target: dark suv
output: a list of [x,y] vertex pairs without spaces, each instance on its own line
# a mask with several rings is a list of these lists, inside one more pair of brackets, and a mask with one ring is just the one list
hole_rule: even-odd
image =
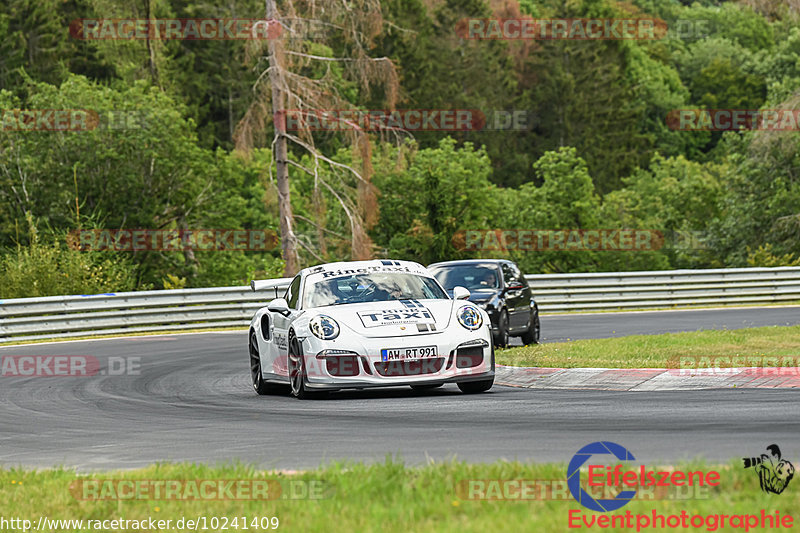
[[529,286],[520,270],[514,262],[506,260],[486,259],[441,262],[429,265],[428,268],[452,297],[454,287],[463,286],[470,291],[469,300],[486,310],[491,319],[495,346],[504,347],[508,345],[509,336],[520,336],[524,345],[538,343],[540,338],[540,325],[538,308],[534,300]]

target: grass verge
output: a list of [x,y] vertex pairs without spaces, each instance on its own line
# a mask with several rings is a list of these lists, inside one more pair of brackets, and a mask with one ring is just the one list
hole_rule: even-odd
[[[679,358],[688,356],[707,357],[729,357],[740,356],[744,362],[750,358],[763,357],[764,366],[777,366],[766,358],[783,357],[800,358],[800,326],[771,326],[767,327],[730,330],[712,330],[654,335],[640,335],[602,339],[580,340],[517,347],[496,351],[496,359],[499,364],[515,366],[574,368],[676,368]],[[733,364],[728,366],[762,366],[745,364]],[[800,366],[795,364],[787,365],[785,360],[780,366]]]
[[[566,473],[565,464],[526,464],[515,462],[472,464],[457,462],[435,463],[420,467],[410,467],[393,459],[378,464],[335,464],[318,469],[290,475],[259,471],[243,465],[209,466],[186,464],[160,464],[139,470],[83,475],[64,469],[48,470],[0,469],[0,516],[6,519],[20,517],[31,520],[35,529],[38,518],[84,520],[83,527],[49,528],[45,531],[89,531],[87,520],[172,520],[172,526],[149,531],[182,531],[175,526],[179,519],[204,519],[209,531],[223,531],[223,517],[228,519],[228,531],[242,531],[245,517],[250,532],[269,528],[252,527],[252,518],[278,517],[278,531],[326,532],[331,531],[444,532],[495,531],[567,531],[569,510],[579,510],[586,519],[600,515],[582,507],[563,490],[550,500],[533,499],[492,501],[469,499],[465,483],[469,480],[556,480],[562,488]],[[761,493],[755,472],[741,468],[740,462],[722,466],[710,466],[694,462],[678,465],[685,470],[720,471],[720,486],[684,492],[683,498],[674,491],[651,497],[640,488],[640,497],[616,512],[675,514],[757,514],[761,511],[800,515],[800,494],[790,486],[781,496]],[[243,501],[219,500],[182,501],[158,499],[108,500],[84,500],[85,493],[75,488],[76,480],[86,484],[92,480],[254,480],[277,481],[296,495],[302,496],[302,490],[288,489],[316,483],[325,497],[318,499],[267,499]],[[129,531],[137,529],[117,527],[105,531]],[[233,517],[239,517],[238,527],[231,527]],[[216,527],[211,527],[214,516],[219,522]]]

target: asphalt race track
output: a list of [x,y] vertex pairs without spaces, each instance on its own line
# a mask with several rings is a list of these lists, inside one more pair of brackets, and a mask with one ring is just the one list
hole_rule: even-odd
[[[640,461],[668,463],[682,458],[703,457],[714,460],[759,455],[770,443],[778,443],[794,461],[800,454],[800,403],[795,390],[723,390],[684,392],[624,392],[520,389],[498,386],[485,394],[464,397],[454,385],[422,394],[405,388],[337,393],[324,400],[303,402],[284,396],[259,397],[250,390],[245,333],[229,332],[68,342],[0,348],[0,356],[31,355],[90,355],[100,360],[102,372],[93,377],[0,377],[0,464],[43,467],[61,465],[87,470],[140,467],[160,460],[217,462],[238,459],[268,468],[294,469],[316,466],[335,459],[381,461],[390,453],[413,463],[453,457],[470,461],[490,461],[498,458],[566,462],[580,447],[595,440],[610,440],[626,446]],[[710,328],[800,324],[800,308],[780,308],[588,315],[543,317],[542,326],[547,340]],[[125,358],[139,366],[131,375],[108,375],[109,358]]]

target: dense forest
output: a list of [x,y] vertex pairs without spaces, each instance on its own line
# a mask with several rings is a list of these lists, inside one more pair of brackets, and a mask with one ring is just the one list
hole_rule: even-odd
[[[147,289],[239,285],[253,278],[292,274],[280,243],[266,251],[222,250],[81,251],[69,242],[76,229],[267,229],[281,235],[281,199],[276,178],[275,140],[283,130],[273,114],[276,79],[317,109],[390,110],[478,110],[487,117],[524,116],[520,127],[505,128],[493,120],[479,128],[412,131],[393,128],[350,132],[340,128],[303,128],[288,145],[290,209],[298,266],[369,257],[388,257],[429,262],[464,257],[512,257],[529,273],[800,265],[800,135],[797,127],[681,130],[668,118],[678,110],[786,110],[790,119],[800,100],[800,8],[794,1],[562,0],[486,0],[276,1],[277,17],[290,30],[270,39],[91,39],[75,35],[75,22],[87,19],[266,19],[268,0],[164,0],[4,0],[0,14],[0,298]],[[464,249],[457,238],[464,230],[498,229],[649,229],[664,235],[661,247],[649,251]],[[462,32],[465,19],[659,19],[668,29],[653,39],[469,39]],[[93,127],[78,131],[27,130],[19,110],[92,110]],[[279,43],[285,78],[276,78],[270,44]]]

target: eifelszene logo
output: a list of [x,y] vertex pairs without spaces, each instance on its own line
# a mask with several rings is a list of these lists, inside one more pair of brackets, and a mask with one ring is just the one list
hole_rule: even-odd
[[759,457],[743,458],[744,468],[754,468],[759,478],[760,486],[763,492],[768,493],[781,494],[785,489],[793,477],[795,469],[792,463],[782,458],[780,449],[777,444],[772,444],[766,447],[769,454],[763,454]]
[[[691,487],[718,486],[720,482],[720,474],[716,471],[687,471],[671,468],[657,471],[642,464],[626,470],[622,464],[611,466],[598,464],[598,460],[590,461],[594,456],[609,455],[621,462],[631,462],[636,460],[632,453],[620,445],[609,441],[592,442],[580,449],[573,457],[568,466],[567,477],[567,485],[573,498],[584,507],[594,511],[607,512],[619,509],[636,497],[638,487]],[[581,481],[581,469],[584,465],[587,472],[586,487],[625,488],[634,490],[621,490],[613,499],[594,499],[583,487]]]
[[616,510],[624,506],[636,495],[636,491],[622,491],[613,499],[602,499],[596,500],[581,487],[580,469],[593,455],[602,454],[612,454],[621,462],[634,461],[635,457],[625,448],[613,442],[604,441],[589,444],[580,449],[573,457],[568,466],[567,476],[569,490],[575,500],[583,506],[595,511],[604,512]]

